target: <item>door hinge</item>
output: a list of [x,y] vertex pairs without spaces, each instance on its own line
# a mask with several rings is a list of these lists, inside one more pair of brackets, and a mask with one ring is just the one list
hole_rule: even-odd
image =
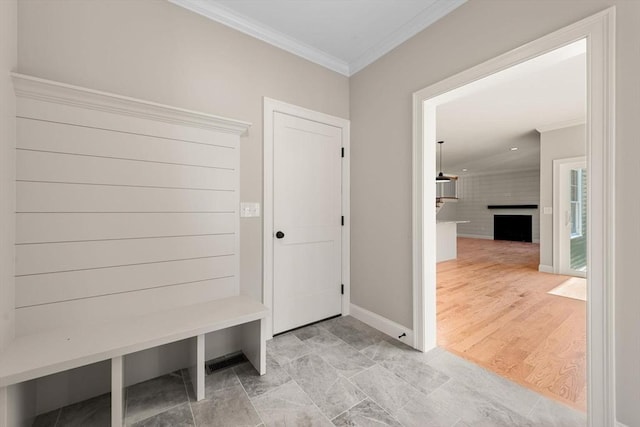
[[345,152],[344,147],[341,147],[341,157],[344,158],[345,156]]
[[344,284],[341,284],[341,294],[344,295]]
[[344,216],[341,216],[341,225],[344,226]]

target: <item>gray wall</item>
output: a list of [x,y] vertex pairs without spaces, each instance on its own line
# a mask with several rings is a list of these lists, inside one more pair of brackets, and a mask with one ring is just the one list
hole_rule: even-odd
[[[14,310],[15,282],[14,278],[15,236],[15,147],[16,143],[15,112],[15,99],[13,87],[9,72],[17,69],[17,20],[18,6],[16,0],[2,0],[0,4],[0,238],[0,351],[14,337]],[[26,426],[31,424],[35,403],[33,397],[35,390],[31,382],[0,389],[0,427]]]
[[[32,1],[19,2],[18,66],[21,73],[58,81],[247,121],[253,124],[247,136],[241,139],[241,201],[262,202],[262,97],[266,96],[344,118],[349,118],[348,78],[164,1],[148,0],[124,1]],[[262,269],[262,231],[260,218],[241,219],[241,291],[261,299]]]
[[13,336],[14,271],[15,214],[15,149],[16,139],[15,116],[15,97],[9,72],[15,70],[17,63],[17,4],[15,0],[0,2],[0,175],[0,244],[0,351]]
[[637,142],[640,131],[640,86],[637,79],[640,74],[640,2],[621,0],[546,1],[532,0],[509,1],[491,0],[471,0],[351,78],[352,170],[352,302],[410,328],[412,319],[411,170],[412,94],[418,90],[600,11],[611,5],[617,5],[616,100],[616,201],[616,343],[618,418],[629,426],[640,426],[640,411],[637,404],[640,399],[640,371],[636,362],[640,359],[640,289],[637,278],[635,245],[640,239],[640,198],[627,196],[636,193],[637,172],[640,168],[640,146]]
[[[585,126],[579,125],[541,133],[540,140],[541,145],[540,182],[540,208],[553,206],[553,160],[567,158],[585,156],[586,151]],[[540,220],[540,264],[549,267],[553,267],[553,214],[542,214]]]
[[[252,127],[240,143],[240,201],[262,202],[262,97],[267,96],[333,115],[348,118],[348,78],[164,1],[150,0],[122,1],[70,1],[20,1],[18,8],[18,70],[22,73],[53,80],[252,122]],[[105,382],[104,369],[96,366],[39,380],[36,393],[38,412],[108,390],[108,375]],[[242,292],[261,299],[262,281],[262,223],[260,218],[242,218],[240,228],[240,288]],[[183,342],[165,348],[148,350],[143,357],[128,358],[127,368],[150,377],[172,370],[181,365],[180,355],[186,355]],[[231,342],[224,348],[206,349],[213,356],[238,349]],[[95,379],[82,387],[76,387],[87,376]],[[136,375],[128,380],[144,380],[145,376]]]
[[538,209],[517,210],[488,210],[487,205],[537,204],[540,197],[540,173],[537,169],[528,171],[508,172],[464,176],[459,179],[458,187],[457,220],[471,221],[458,225],[458,234],[482,237],[493,238],[493,214],[512,215],[532,215],[533,242],[539,241],[539,214]]

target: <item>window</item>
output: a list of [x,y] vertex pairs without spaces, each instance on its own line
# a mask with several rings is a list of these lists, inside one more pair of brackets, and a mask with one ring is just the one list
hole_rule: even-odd
[[571,238],[578,238],[583,236],[583,225],[582,227],[583,211],[584,207],[582,202],[583,198],[583,184],[582,169],[572,169],[570,176],[571,180],[570,187],[570,198],[571,220]]

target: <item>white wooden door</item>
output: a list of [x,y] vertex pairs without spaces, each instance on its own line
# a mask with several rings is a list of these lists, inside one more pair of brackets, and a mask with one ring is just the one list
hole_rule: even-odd
[[341,193],[342,189],[341,168],[342,129],[337,127],[281,113],[275,113],[274,122],[273,228],[273,333],[279,333],[341,313]]

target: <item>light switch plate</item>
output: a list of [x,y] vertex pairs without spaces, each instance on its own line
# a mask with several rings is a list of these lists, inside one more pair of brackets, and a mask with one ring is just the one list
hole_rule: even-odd
[[260,217],[260,204],[252,202],[244,202],[240,204],[240,216],[244,218],[253,217]]
[[551,215],[553,214],[553,210],[552,207],[544,207],[543,210],[543,214],[547,215]]

